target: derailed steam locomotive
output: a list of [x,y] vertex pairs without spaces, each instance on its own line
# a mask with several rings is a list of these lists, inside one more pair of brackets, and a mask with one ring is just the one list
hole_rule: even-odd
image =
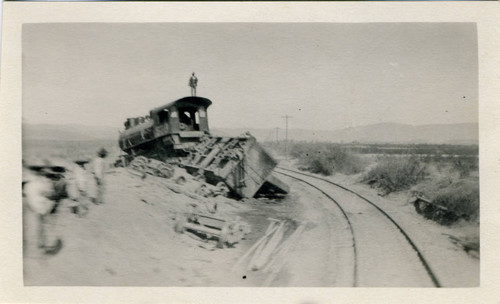
[[207,111],[212,102],[206,98],[192,96],[182,98],[150,111],[148,116],[129,118],[124,122],[125,130],[119,135],[119,146],[128,155],[122,161],[137,169],[168,178],[173,175],[173,164],[183,167],[192,175],[201,174],[208,183],[215,184],[224,183],[234,195],[245,198],[254,196],[260,192],[272,193],[280,195],[287,194],[289,190],[288,186],[271,173],[278,163],[257,143],[255,138],[248,133],[238,137],[220,137],[211,135],[209,129]]

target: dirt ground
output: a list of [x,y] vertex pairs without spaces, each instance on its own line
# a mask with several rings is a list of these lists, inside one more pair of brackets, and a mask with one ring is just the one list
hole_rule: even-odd
[[[173,228],[177,213],[190,211],[192,204],[197,204],[202,212],[206,205],[186,195],[169,190],[168,186],[192,193],[197,184],[176,185],[171,181],[151,176],[144,179],[123,168],[116,168],[107,175],[105,203],[99,206],[88,202],[89,212],[86,217],[80,218],[68,211],[64,201],[59,209],[56,229],[58,234],[63,240],[63,249],[56,256],[44,256],[31,252],[25,252],[24,265],[24,279],[26,285],[75,286],[260,286],[265,278],[261,273],[244,270],[231,271],[232,267],[251,245],[260,237],[269,224],[268,217],[279,218],[297,218],[297,204],[293,197],[278,201],[250,199],[238,201],[220,197],[202,199],[210,203],[217,202],[217,216],[228,219],[239,216],[251,226],[252,232],[241,242],[230,248],[220,249],[216,247],[216,239],[206,240],[188,232],[181,234],[175,232]],[[29,216],[24,218],[28,242],[33,242],[34,236]],[[282,277],[276,280],[282,282]]]
[[[479,241],[479,224],[460,221],[450,226],[443,226],[431,220],[426,219],[417,213],[413,205],[408,202],[408,192],[392,193],[386,197],[379,196],[377,190],[359,182],[361,176],[337,174],[329,177],[322,177],[345,186],[363,196],[376,204],[389,214],[406,232],[412,239],[423,254],[443,286],[444,287],[478,287],[480,282],[480,251],[470,250],[463,245],[469,240]],[[293,164],[282,164],[281,166],[293,168]]]
[[[149,176],[145,180],[121,167],[107,173],[105,203],[101,205],[89,204],[89,212],[86,217],[79,218],[62,205],[58,218],[57,230],[64,242],[62,250],[56,256],[40,256],[26,251],[24,258],[24,281],[27,286],[203,286],[262,286],[268,275],[259,271],[248,270],[245,266],[232,270],[235,263],[264,233],[269,224],[268,217],[307,223],[306,229],[300,240],[300,244],[289,256],[284,268],[270,286],[348,286],[352,259],[345,247],[347,232],[338,214],[327,208],[321,194],[299,183],[290,181],[291,193],[283,200],[257,199],[232,200],[220,197],[205,200],[218,203],[217,216],[229,219],[239,216],[251,226],[251,232],[241,242],[230,248],[218,249],[215,240],[206,240],[187,232],[180,234],[173,230],[175,218],[178,213],[190,210],[192,204],[198,204],[200,208],[206,208],[203,203],[177,191],[172,191],[172,181]],[[378,198],[375,191],[338,175],[342,181],[389,208],[410,230],[411,236],[415,237],[446,286],[477,286],[479,279],[479,259],[467,254],[450,241],[446,234],[456,234],[457,228],[444,228],[421,218],[398,198]],[[33,241],[29,216],[25,221],[28,241]],[[187,183],[182,189],[191,193],[195,185]]]

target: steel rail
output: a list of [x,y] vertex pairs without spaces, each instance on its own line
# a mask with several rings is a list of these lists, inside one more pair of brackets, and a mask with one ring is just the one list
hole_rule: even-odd
[[354,259],[353,274],[353,284],[352,282],[353,287],[357,287],[358,282],[357,278],[358,278],[357,258],[358,259],[356,244],[353,226],[346,212],[336,200],[324,191],[318,187],[304,180],[294,176],[285,173],[274,171],[283,175],[300,181],[314,188],[323,194],[328,198],[335,203],[343,215],[347,222],[352,236],[352,243]]
[[[427,273],[431,279],[435,287],[442,287],[442,286],[434,272],[418,247],[400,225],[386,212],[376,204],[352,190],[345,187],[341,185],[326,179],[312,175],[293,170],[280,167],[277,167],[277,169],[283,170],[324,181],[340,188],[355,195],[360,198],[374,207],[393,223],[411,246],[418,256]],[[281,172],[275,171],[276,172],[287,176],[291,176]]]

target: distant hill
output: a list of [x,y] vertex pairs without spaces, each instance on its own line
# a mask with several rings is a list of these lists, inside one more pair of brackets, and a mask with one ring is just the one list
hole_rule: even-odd
[[119,128],[100,126],[90,126],[74,124],[61,125],[41,124],[23,124],[22,128],[23,140],[49,140],[72,141],[104,140],[108,140],[110,139],[117,140]]
[[[293,129],[289,130],[289,139],[299,141],[314,141],[341,142],[348,143],[352,142],[369,143],[409,143],[478,144],[478,124],[472,123],[441,125],[440,124],[415,126],[392,123],[381,123],[372,125],[349,128],[338,130],[315,130]],[[88,126],[73,124],[69,125],[31,124],[23,124],[23,139],[80,141],[91,140],[116,140],[118,136],[118,128],[98,126]],[[214,128],[210,131],[215,135],[228,136],[236,136],[248,131],[260,141],[271,141],[276,140],[276,129],[244,129]],[[281,128],[278,132],[278,139],[283,141],[285,134]]]
[[[292,129],[288,131],[288,136],[290,140],[303,141],[320,141],[344,143],[356,142],[365,143],[418,143],[441,144],[478,144],[478,124],[471,123],[443,125],[428,125],[414,126],[402,124],[390,123],[377,124],[329,131],[325,130],[316,130]],[[213,132],[218,132],[233,136],[248,131],[260,141],[271,140],[276,140],[276,130],[270,129],[224,129],[213,130]],[[278,131],[278,139],[283,140],[285,136],[283,128]]]

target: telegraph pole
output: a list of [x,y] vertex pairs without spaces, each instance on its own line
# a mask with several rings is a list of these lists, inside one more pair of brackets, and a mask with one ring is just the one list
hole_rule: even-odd
[[276,132],[276,143],[280,142],[279,141],[278,138],[278,134],[279,128],[275,128]]
[[293,117],[286,115],[281,117],[284,118],[285,118],[286,124],[285,141],[285,146],[286,160],[288,160],[288,119]]

